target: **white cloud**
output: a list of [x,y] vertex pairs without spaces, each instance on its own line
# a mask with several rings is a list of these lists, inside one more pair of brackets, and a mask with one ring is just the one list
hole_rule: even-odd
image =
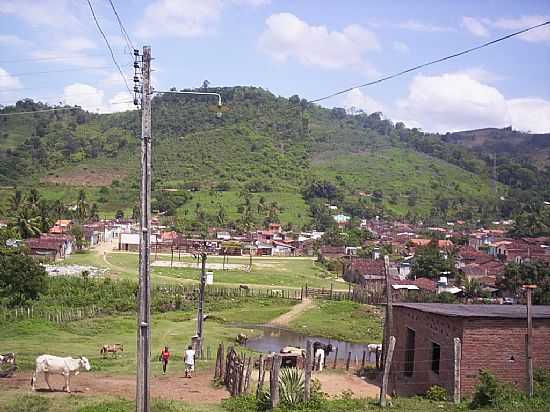
[[404,43],[400,41],[394,41],[392,45],[394,50],[401,53],[408,53],[410,50],[408,46]]
[[398,102],[399,111],[408,117],[416,119],[426,130],[444,132],[489,127],[503,127],[510,124],[510,119],[506,99],[496,88],[483,84],[467,75],[468,74],[444,74],[440,76],[416,76],[411,83],[408,96]]
[[410,84],[408,97],[398,101],[396,107],[392,109],[394,120],[409,118],[415,119],[423,129],[430,131],[441,132],[465,130],[489,127],[505,127],[511,125],[514,129],[539,133],[550,132],[550,101],[538,97],[507,99],[497,88],[483,83],[469,74],[467,70],[462,72],[445,74],[438,76],[416,76]]
[[17,17],[34,26],[48,26],[57,28],[78,25],[78,20],[71,9],[78,6],[74,5],[72,1],[66,0],[0,0],[0,14],[9,14]]
[[510,115],[513,128],[524,131],[529,131],[533,133],[546,133],[550,132],[550,101],[539,98],[519,98],[508,100],[508,110]]
[[22,86],[18,78],[9,74],[9,72],[2,68],[0,68],[0,90],[5,90],[18,89],[22,88]]
[[203,35],[212,32],[220,17],[223,4],[221,0],[156,0],[145,9],[144,17],[139,24],[137,32],[139,36],[147,38],[154,37],[170,36],[175,37],[194,37]]
[[464,16],[462,19],[462,25],[471,33],[477,36],[482,37],[486,37],[489,35],[489,31],[485,25],[482,21],[474,17]]
[[[550,20],[550,16],[524,16],[514,19],[508,19],[500,18],[493,22],[494,27],[512,30],[519,30],[542,23],[546,21]],[[546,42],[550,41],[550,26],[545,26],[530,31],[518,37],[529,42]]]
[[130,110],[134,109],[132,99],[127,92],[122,92],[116,93],[111,99],[106,99],[104,91],[88,84],[76,83],[64,87],[63,103],[70,105],[77,105],[88,111],[95,112],[106,113]]
[[259,38],[258,44],[260,49],[271,56],[275,61],[284,62],[291,58],[295,58],[303,65],[316,66],[328,69],[354,68],[366,71],[371,76],[376,73],[372,65],[365,59],[367,51],[381,49],[378,40],[374,33],[358,25],[349,25],[341,31],[331,31],[324,26],[313,26],[290,13],[280,13],[272,15],[266,19],[266,28]]
[[344,97],[343,102],[343,106],[351,113],[359,109],[367,113],[380,112],[387,115],[387,109],[385,105],[377,100],[365,94],[359,89],[354,89],[348,93]]
[[402,29],[423,32],[445,32],[454,31],[453,27],[440,26],[428,24],[417,20],[408,20],[403,22],[395,24],[394,26]]
[[487,70],[482,67],[474,67],[454,72],[454,74],[464,74],[475,80],[479,82],[486,83],[495,83],[499,81],[507,79],[507,77]]
[[28,47],[32,45],[32,42],[22,39],[20,37],[13,35],[0,35],[0,44],[8,46],[24,47]]

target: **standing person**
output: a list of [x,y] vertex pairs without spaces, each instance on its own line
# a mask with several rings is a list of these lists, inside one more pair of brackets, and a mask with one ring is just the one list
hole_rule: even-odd
[[163,350],[162,349],[160,358],[161,357],[163,372],[163,374],[166,374],[166,371],[170,356],[171,356],[171,352],[170,354],[169,349],[166,345]]
[[184,355],[185,369],[185,377],[191,378],[191,374],[194,370],[195,356],[195,351],[193,350],[191,345],[189,345],[187,350],[186,350]]

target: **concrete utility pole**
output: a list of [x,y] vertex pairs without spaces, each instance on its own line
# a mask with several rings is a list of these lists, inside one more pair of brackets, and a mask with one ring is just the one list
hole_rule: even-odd
[[136,408],[137,412],[150,412],[150,365],[151,349],[150,345],[151,337],[150,307],[151,289],[150,264],[151,242],[151,146],[151,98],[150,88],[151,60],[151,50],[150,46],[144,46],[142,58],[142,75],[143,81],[142,88],[142,121],[141,156],[140,233],[139,278],[139,311],[137,341],[137,369]]
[[197,351],[198,349],[199,353],[202,347],[203,335],[204,309],[205,292],[206,280],[206,264],[207,256],[206,252],[202,252],[200,256],[202,261],[201,270],[200,284],[199,295],[199,302],[197,320],[197,326],[198,346]]
[[384,332],[383,349],[383,359],[387,358],[388,348],[388,338],[392,335],[393,331],[393,320],[392,293],[392,289],[390,271],[389,260],[389,256],[385,255],[384,258],[384,268],[386,284],[386,311]]
[[529,397],[532,397],[534,392],[533,373],[533,368],[532,349],[533,345],[532,326],[532,291],[538,287],[535,285],[523,285],[523,287],[527,292],[527,325],[528,329],[527,338],[527,363],[528,393]]

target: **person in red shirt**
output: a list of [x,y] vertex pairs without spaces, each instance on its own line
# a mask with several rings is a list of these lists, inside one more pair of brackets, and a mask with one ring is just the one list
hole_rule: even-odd
[[169,349],[166,345],[163,350],[161,352],[160,358],[161,358],[163,370],[163,374],[166,374],[166,371],[169,360],[171,353],[170,354]]

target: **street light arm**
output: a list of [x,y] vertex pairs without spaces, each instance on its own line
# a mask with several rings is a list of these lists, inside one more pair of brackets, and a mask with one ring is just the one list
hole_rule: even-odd
[[220,94],[219,93],[209,92],[202,92],[182,91],[153,91],[152,94],[182,94],[201,95],[216,96],[218,99],[218,106],[221,107],[222,105],[222,98]]

